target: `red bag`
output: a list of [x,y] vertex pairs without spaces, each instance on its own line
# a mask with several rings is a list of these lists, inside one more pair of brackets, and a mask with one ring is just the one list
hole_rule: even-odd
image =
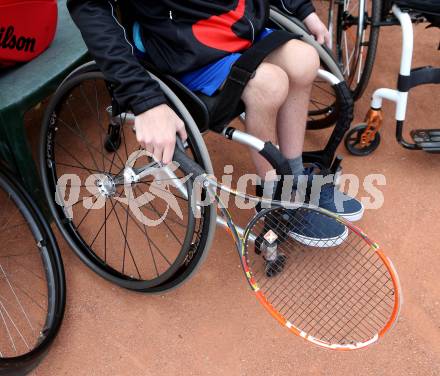
[[56,29],[57,19],[57,0],[0,0],[0,66],[9,66],[21,62],[25,62],[31,60],[48,48],[54,37]]

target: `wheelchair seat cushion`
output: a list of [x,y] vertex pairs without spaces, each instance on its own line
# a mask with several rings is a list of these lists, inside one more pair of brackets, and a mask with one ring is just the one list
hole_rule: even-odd
[[[182,102],[188,110],[194,119],[201,133],[208,131],[211,127],[212,123],[212,115],[214,112],[218,99],[214,96],[209,96],[200,92],[194,93],[177,79],[170,75],[162,75],[161,77],[165,84],[167,84],[174,93]],[[229,112],[229,120],[233,119],[245,111],[244,103],[240,101],[237,107]]]

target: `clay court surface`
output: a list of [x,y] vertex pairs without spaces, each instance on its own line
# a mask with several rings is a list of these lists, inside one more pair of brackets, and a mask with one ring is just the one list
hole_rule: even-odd
[[[367,211],[360,225],[385,251],[393,260],[399,272],[404,291],[404,306],[397,326],[382,342],[370,348],[351,353],[335,353],[317,348],[293,336],[271,319],[248,290],[232,241],[222,229],[218,229],[208,259],[193,279],[180,288],[165,295],[142,295],[118,288],[98,277],[83,265],[58,235],[66,271],[68,292],[66,316],[60,332],[48,356],[36,371],[36,375],[322,375],[440,375],[440,244],[440,156],[405,150],[394,139],[393,105],[385,104],[385,119],[381,146],[373,155],[363,158],[350,157],[342,146],[340,151],[346,158],[343,165],[345,173],[356,174],[361,181],[367,174],[380,173],[386,176],[386,185],[381,187],[385,200],[382,209]],[[368,90],[357,104],[355,123],[363,120],[372,91],[379,87],[394,87],[400,58],[400,33],[398,28],[382,29],[375,69]],[[439,128],[440,87],[426,86],[411,91],[407,128]],[[208,135],[207,141],[218,175],[222,173],[224,163],[234,165],[236,175],[253,170],[245,149],[227,142],[214,135]],[[439,29],[426,30],[420,24],[416,29],[415,65],[440,65],[440,52],[436,51],[439,39]],[[43,111],[42,107],[29,115],[28,126],[35,142]],[[309,148],[320,145],[328,132],[309,132],[307,139]],[[358,197],[368,197],[361,186]]]

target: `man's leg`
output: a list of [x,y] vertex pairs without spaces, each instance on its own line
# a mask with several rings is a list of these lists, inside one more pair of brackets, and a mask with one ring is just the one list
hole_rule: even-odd
[[[286,72],[289,78],[289,91],[286,101],[278,112],[277,130],[280,149],[285,157],[288,158],[290,166],[294,175],[302,175],[304,170],[302,163],[302,157],[304,136],[311,90],[319,68],[320,62],[319,55],[313,47],[297,40],[292,40],[272,53],[265,61],[278,66]],[[332,176],[320,176],[321,179],[314,179],[316,186],[311,191],[310,201],[314,204],[341,215],[350,220],[358,220],[362,217],[364,209],[361,203],[355,199],[339,191],[332,183]],[[319,183],[324,183],[330,179],[330,183],[323,185]],[[305,194],[304,190],[300,190],[300,195]]]
[[[291,41],[270,55],[257,71],[256,75],[249,83],[244,93],[243,97],[246,107],[246,126],[248,131],[262,139],[274,142],[278,139],[281,151],[289,160],[294,175],[303,174],[302,155],[308,108],[312,84],[316,76],[319,65],[319,57],[313,48],[299,41]],[[288,213],[293,216],[290,225],[287,229],[289,236],[304,244],[319,247],[326,247],[338,245],[347,237],[347,231],[345,227],[333,219],[324,217],[312,212],[305,220],[308,226],[294,217],[298,213],[293,210]],[[254,151],[253,157],[259,176],[268,180],[274,180],[267,172],[273,172],[271,166]],[[273,261],[266,259],[266,275],[271,276],[277,274],[282,270],[272,268]],[[257,195],[263,195],[262,187],[257,187]],[[274,194],[268,190],[266,185],[264,196]]]
[[[277,115],[280,108],[285,102],[288,94],[289,86],[289,80],[285,71],[279,67],[269,63],[263,62],[257,70],[254,78],[250,80],[243,93],[242,98],[246,107],[246,130],[251,134],[265,141],[270,141],[276,144],[276,131]],[[252,156],[258,175],[263,179],[274,180],[275,174],[271,165],[255,151],[251,151]]]

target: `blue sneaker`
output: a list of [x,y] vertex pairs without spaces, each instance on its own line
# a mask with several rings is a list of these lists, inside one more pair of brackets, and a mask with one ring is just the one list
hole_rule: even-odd
[[[282,242],[285,241],[287,236],[305,245],[313,247],[334,247],[339,245],[348,237],[348,228],[333,218],[328,216],[301,206],[299,209],[280,209],[273,215],[274,217],[263,231],[265,233],[270,230],[274,231],[278,236],[278,241]],[[262,239],[257,239],[256,246],[258,250],[263,250],[262,243]],[[271,258],[266,256],[266,261],[270,261]],[[273,272],[270,270],[266,270],[266,273]],[[270,267],[269,262],[265,267]]]
[[313,247],[319,247],[323,248],[328,247],[334,247],[339,245],[348,237],[348,229],[342,224],[335,219],[306,208],[298,208],[300,209],[289,210],[290,220],[290,227],[289,236],[295,240],[305,245]]
[[[308,191],[307,202],[337,214],[346,219],[352,222],[360,220],[363,216],[364,208],[361,202],[354,198],[340,191],[334,184],[334,182],[324,184],[321,188],[320,192],[313,192],[313,178],[318,175],[315,171],[317,167],[313,166],[305,169],[304,174],[309,176],[309,184]],[[322,176],[326,175],[324,172]]]

